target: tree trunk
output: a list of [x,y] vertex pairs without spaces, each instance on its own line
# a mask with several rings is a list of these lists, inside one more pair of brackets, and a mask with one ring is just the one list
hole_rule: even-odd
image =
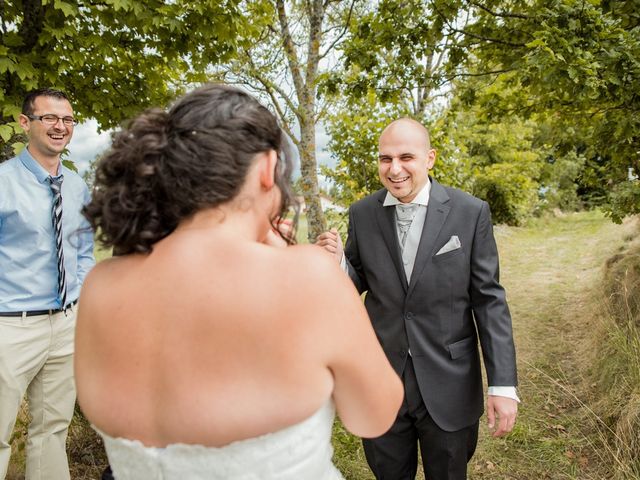
[[[306,214],[308,226],[308,239],[310,243],[314,243],[317,236],[326,230],[326,221],[321,207],[320,196],[317,173],[317,165],[315,151],[315,124],[311,121],[305,121],[300,124],[301,136],[299,147],[301,161],[301,180],[302,192],[306,206]],[[310,118],[313,118],[312,109]]]

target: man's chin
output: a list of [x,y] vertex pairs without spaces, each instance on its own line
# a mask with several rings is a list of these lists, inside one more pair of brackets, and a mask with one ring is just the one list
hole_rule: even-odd
[[394,197],[401,201],[405,201],[403,199],[407,198],[407,197],[411,196],[412,192],[410,189],[405,188],[397,189],[387,187],[387,188]]

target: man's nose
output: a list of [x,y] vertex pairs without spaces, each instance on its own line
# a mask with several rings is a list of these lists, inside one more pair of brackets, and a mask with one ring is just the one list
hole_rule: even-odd
[[54,128],[58,128],[63,130],[67,127],[66,126],[64,123],[63,118],[58,117],[56,121],[53,125]]
[[393,158],[391,162],[390,169],[390,173],[395,174],[400,173],[402,169],[399,159],[398,159]]

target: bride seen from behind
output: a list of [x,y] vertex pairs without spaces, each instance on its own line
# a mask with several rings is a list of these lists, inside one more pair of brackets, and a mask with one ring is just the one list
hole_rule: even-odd
[[316,246],[304,245],[274,248],[284,241],[273,232],[279,218],[283,219],[293,198],[289,182],[292,166],[283,134],[274,116],[247,93],[229,86],[207,85],[184,96],[167,112],[155,108],[142,114],[116,136],[111,149],[97,167],[93,199],[84,212],[103,243],[120,254],[97,265],[86,279],[80,299],[76,337],[75,370],[79,403],[87,418],[103,436],[116,480],[170,478],[341,479],[331,460],[330,436],[334,405],[345,427],[357,436],[374,437],[386,432],[394,420],[402,398],[402,386],[381,349],[361,301],[352,284],[332,258]]

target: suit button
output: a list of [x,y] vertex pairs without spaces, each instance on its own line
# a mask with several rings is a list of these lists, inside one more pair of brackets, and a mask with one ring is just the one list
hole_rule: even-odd
[[414,316],[412,312],[407,312],[405,315],[405,319],[409,321],[413,320]]

